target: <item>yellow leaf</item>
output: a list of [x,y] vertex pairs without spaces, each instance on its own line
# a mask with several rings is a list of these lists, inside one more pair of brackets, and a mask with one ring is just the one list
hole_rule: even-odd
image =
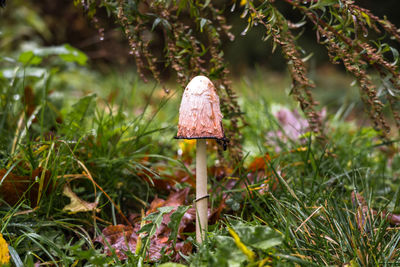
[[194,151],[194,149],[196,146],[196,140],[192,139],[188,139],[190,140],[181,140],[178,145],[179,145],[180,154],[184,154],[189,153],[192,151]]
[[38,155],[39,154],[47,149],[48,149],[49,146],[47,145],[42,145],[42,146],[38,148],[38,149],[34,151],[34,155]]
[[258,267],[261,267],[266,266],[264,265],[268,262],[271,262],[271,258],[269,257],[266,258],[262,260],[258,263]]
[[250,262],[253,262],[255,257],[255,253],[250,249],[243,243],[241,242],[240,238],[236,232],[231,228],[228,225],[228,230],[231,235],[233,238],[238,248],[246,255]]
[[300,147],[295,150],[298,152],[304,152],[308,150],[308,148],[303,146],[304,147]]
[[369,27],[371,27],[371,23],[370,18],[365,12],[361,12],[362,17],[364,17]]
[[90,203],[79,198],[71,189],[68,185],[65,185],[63,190],[63,194],[69,198],[70,198],[71,203],[67,205],[63,208],[63,211],[67,211],[71,214],[79,212],[86,212],[95,210],[97,212],[101,211],[99,210],[101,209],[96,208],[98,203],[96,202]]
[[247,0],[241,0],[240,2],[240,6],[243,6],[247,4]]
[[8,264],[10,259],[9,251],[7,242],[6,242],[1,233],[0,234],[0,265],[3,265],[1,266]]
[[352,259],[350,262],[350,267],[359,267],[360,266],[355,259]]

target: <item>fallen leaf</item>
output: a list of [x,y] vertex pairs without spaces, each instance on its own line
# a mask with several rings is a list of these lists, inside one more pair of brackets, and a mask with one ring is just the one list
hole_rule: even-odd
[[[247,179],[240,179],[237,177],[233,177],[229,175],[226,175],[223,181],[223,187],[226,191],[226,189],[240,188],[245,189],[249,189],[250,193],[255,190],[261,193],[269,191],[275,191],[279,183],[274,171],[269,168],[269,163],[271,159],[268,153],[261,157],[257,157],[251,162],[247,168]],[[217,175],[219,171],[219,175],[228,174],[234,172],[228,168],[224,170],[219,170],[216,168],[212,168],[216,175]],[[224,194],[224,201],[228,200],[228,196]]]
[[[367,203],[364,198],[360,193],[356,193],[353,191],[351,195],[352,202],[355,207],[357,207],[356,220],[359,229],[363,232],[366,230],[367,222],[368,220],[371,225],[374,218],[372,217],[378,215],[377,211],[373,209],[368,207]],[[395,225],[400,225],[400,214],[394,214],[384,210],[379,213],[379,214],[382,218],[387,219],[390,224]]]
[[271,160],[269,154],[265,154],[265,156],[263,157],[256,157],[250,164],[248,168],[248,171],[251,172],[264,171],[267,169],[267,165]]
[[104,248],[104,253],[110,256],[112,255],[112,249],[115,253],[119,259],[126,259],[126,251],[130,250],[132,253],[135,252],[138,236],[136,233],[140,228],[134,228],[130,226],[120,224],[118,225],[114,225],[104,228],[102,232],[102,236],[97,237],[95,241],[103,244]]
[[166,200],[158,199],[160,198],[155,198],[152,202],[149,209],[146,213],[146,215],[147,215],[156,211],[156,209],[162,206],[168,206],[177,207],[184,204],[190,190],[190,188],[185,188],[185,189],[174,192],[171,193]]
[[[400,225],[400,214],[393,214],[389,213],[387,217],[390,223],[394,225]],[[382,215],[385,216],[385,214]]]
[[95,210],[96,212],[100,212],[100,209],[96,208],[98,203],[96,202],[90,203],[81,199],[73,192],[69,186],[70,185],[65,185],[63,190],[63,194],[69,198],[70,198],[71,203],[67,205],[63,208],[63,211],[69,211],[70,214],[72,214],[80,212],[86,212]]
[[353,191],[351,195],[352,201],[354,206],[357,207],[356,219],[357,225],[359,229],[362,233],[366,231],[367,221],[372,222],[371,220],[371,216],[375,215],[377,213],[373,210],[369,208],[363,196],[360,194]]
[[0,169],[0,174],[1,180],[5,179],[4,180],[0,187],[0,193],[2,197],[2,199],[12,206],[16,204],[21,198],[23,195],[28,189],[31,182],[31,181],[30,177],[26,176],[19,176],[12,173],[8,173],[8,175],[4,178],[7,172],[7,170],[3,169],[1,171]]
[[[184,241],[187,237],[181,234],[188,229],[194,230],[195,213],[194,208],[185,207],[190,188],[185,189],[170,193],[166,200],[156,197],[152,202],[146,213],[146,218],[157,218],[157,225],[152,225],[146,224],[142,227],[143,221],[136,222],[133,226],[118,225],[114,226],[109,226],[103,229],[102,234],[95,241],[102,243],[104,247],[104,252],[108,255],[112,255],[112,249],[121,260],[126,259],[126,250],[135,253],[139,235],[139,230],[144,231],[141,235],[146,238],[146,233],[150,235],[149,243],[147,249],[147,259],[150,261],[158,261],[162,256],[161,252],[164,248],[164,254],[171,254],[176,261],[180,259],[180,253],[188,255],[192,250],[192,243]],[[161,217],[157,215],[160,210],[164,210]],[[194,226],[188,228],[188,225]],[[153,228],[159,226],[155,229]]]
[[[190,189],[189,187],[172,193],[165,200],[157,197],[152,201],[149,208],[145,214],[147,222],[143,226],[144,220],[137,221],[131,226],[121,225],[109,226],[103,229],[102,234],[94,241],[102,243],[104,247],[104,252],[108,255],[112,255],[113,250],[120,260],[127,259],[126,251],[137,253],[136,247],[139,241],[145,243],[144,239],[149,237],[146,257],[148,261],[158,261],[162,256],[162,250],[166,254],[170,255],[174,261],[179,261],[183,255],[188,255],[192,250],[192,244],[186,240],[187,235],[183,233],[193,233],[195,230],[195,221],[196,215],[195,208],[187,206],[187,201]],[[216,221],[224,205],[224,203],[212,212],[208,208],[208,216],[211,223]],[[139,239],[138,231],[142,232]],[[137,218],[136,214],[131,218]]]
[[150,206],[147,212],[145,213],[148,214],[149,214],[156,211],[158,208],[164,206],[165,200],[157,197],[157,195],[152,202],[151,201]]
[[226,202],[227,197],[224,197],[219,204],[211,213],[208,218],[209,220],[209,224],[215,224],[219,219],[223,210],[226,209],[227,206],[225,200]]
[[226,177],[231,176],[233,172],[232,168],[228,167],[225,165],[215,166],[210,167],[208,171],[212,177],[216,177],[214,178],[219,181]]
[[[165,191],[169,191],[174,190],[176,184],[182,183],[186,183],[190,185],[194,188],[195,186],[195,178],[189,175],[186,171],[179,169],[175,170],[172,174],[166,172],[165,166],[157,166],[155,171],[152,172],[145,170],[141,172],[137,173],[137,175],[147,182],[152,185],[159,190]],[[155,177],[154,173],[160,174],[159,178]]]
[[250,190],[256,190],[260,193],[270,191],[275,191],[279,183],[278,179],[273,171],[269,169],[269,164],[271,160],[269,154],[266,154],[262,157],[256,157],[251,163],[248,168],[248,173],[247,177],[251,183],[260,181],[264,182],[259,186],[250,188]]
[[[0,181],[3,180],[0,186],[0,194],[3,200],[12,206],[16,204],[22,197],[29,199],[32,207],[36,206],[37,202],[39,187],[38,181],[41,177],[44,170],[40,167],[32,171],[31,176],[21,176],[17,175],[12,172],[8,173],[6,169],[0,169]],[[53,187],[50,182],[51,172],[47,170],[44,175],[43,191],[42,195],[48,193],[52,191]]]
[[24,91],[23,102],[24,102],[26,114],[28,118],[32,115],[36,107],[35,102],[35,96],[32,87],[28,85],[29,86],[25,86]]

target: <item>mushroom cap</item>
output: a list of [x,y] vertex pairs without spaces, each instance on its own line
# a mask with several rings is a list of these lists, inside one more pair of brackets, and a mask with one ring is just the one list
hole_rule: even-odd
[[176,138],[181,139],[218,139],[225,140],[222,124],[222,114],[220,110],[220,102],[214,86],[208,78],[204,76],[195,76],[189,83],[185,89],[183,95],[180,107],[179,114],[178,132]]

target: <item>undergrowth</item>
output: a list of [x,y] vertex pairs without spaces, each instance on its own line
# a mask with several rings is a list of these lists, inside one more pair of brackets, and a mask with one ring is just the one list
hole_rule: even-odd
[[[25,52],[14,58],[2,57],[0,78],[1,98],[0,112],[1,232],[8,245],[12,263],[17,266],[33,266],[37,264],[57,266],[157,266],[177,259],[164,251],[158,260],[151,262],[151,247],[142,246],[140,251],[127,252],[123,260],[115,251],[107,255],[98,240],[106,226],[121,224],[128,226],[138,221],[155,231],[160,225],[160,216],[139,214],[151,208],[150,203],[157,197],[164,198],[173,190],[192,187],[193,145],[174,140],[179,94],[172,92],[168,95],[160,94],[156,84],[151,90],[135,78],[118,74],[102,77],[83,66],[87,58],[79,51],[67,45]],[[249,124],[243,131],[245,137],[244,148],[248,153],[244,161],[236,165],[220,161],[214,150],[209,159],[209,167],[219,168],[220,172],[210,172],[210,186],[212,209],[223,206],[222,212],[210,229],[205,243],[201,245],[194,243],[193,233],[182,233],[193,246],[189,254],[180,254],[179,263],[192,266],[345,265],[356,266],[379,266],[399,264],[398,244],[400,237],[395,219],[400,201],[398,181],[400,160],[395,152],[396,142],[390,145],[383,143],[376,131],[367,127],[360,128],[345,120],[345,111],[324,119],[329,141],[324,148],[315,144],[315,136],[305,127],[292,134],[277,116],[277,112],[285,109],[260,96],[256,102],[244,95],[239,101]],[[178,228],[180,219],[174,218],[173,225]],[[295,122],[301,122],[305,119],[297,114]],[[251,82],[244,92],[252,88]]]

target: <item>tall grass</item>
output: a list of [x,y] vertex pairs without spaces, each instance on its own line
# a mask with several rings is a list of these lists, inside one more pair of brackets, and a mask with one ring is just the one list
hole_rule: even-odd
[[[264,134],[268,131],[278,131],[282,130],[273,118],[266,101],[258,105],[249,106],[249,114],[253,114],[256,109],[258,114],[248,118],[252,120],[246,136],[254,137],[249,143],[250,147],[258,146],[261,154],[268,152],[272,160],[264,162],[268,171],[257,183],[261,185],[275,176],[279,185],[275,191],[260,192],[252,189],[252,181],[247,181],[247,189],[243,188],[239,194],[243,197],[240,218],[245,221],[267,225],[283,234],[284,240],[279,248],[289,255],[307,262],[299,264],[307,266],[312,263],[319,265],[384,266],[399,264],[398,245],[400,235],[395,224],[390,224],[387,213],[398,210],[398,195],[399,187],[395,181],[398,174],[398,155],[393,155],[388,146],[380,141],[375,131],[370,128],[359,128],[339,117],[328,120],[326,127],[330,141],[323,148],[310,137],[301,143],[296,141],[289,142],[288,136],[283,140],[273,140],[272,144],[279,147],[278,153],[271,144],[271,136]],[[363,205],[351,195],[361,194],[367,202]],[[245,172],[241,179],[246,180],[248,176]]]
[[[150,167],[155,158],[144,159],[147,154],[162,154],[167,147],[160,145],[159,140],[169,135],[172,140],[173,132],[168,121],[175,118],[173,113],[162,114],[170,96],[153,97],[154,90],[147,90],[149,86],[139,83],[136,78],[126,77],[123,83],[114,75],[102,80],[104,88],[99,93],[103,95],[99,97],[87,89],[99,76],[86,68],[64,60],[50,50],[44,55],[32,53],[30,59],[1,61],[0,92],[1,102],[0,107],[1,155],[0,168],[5,170],[0,181],[0,186],[13,188],[10,192],[4,190],[0,207],[1,219],[1,231],[8,242],[13,263],[18,266],[32,266],[37,262],[59,266],[70,266],[74,264],[97,264],[119,260],[115,257],[108,257],[92,242],[104,226],[121,222],[128,223],[129,214],[124,214],[122,210],[140,211],[153,197],[155,192],[151,179],[159,179],[160,175]],[[69,213],[63,209],[70,201],[63,193],[64,186],[69,186],[83,200],[97,204],[100,212]],[[4,200],[16,191],[20,196],[12,203]],[[45,64],[31,63],[36,57],[45,60]],[[161,160],[159,164],[166,164],[170,152]],[[160,120],[160,114],[165,124],[154,123],[155,119]],[[22,177],[23,187],[16,177]],[[32,176],[39,167],[37,177]],[[72,49],[71,54],[81,53]],[[137,99],[138,94],[143,96],[142,100]],[[142,178],[145,173],[149,179]]]

